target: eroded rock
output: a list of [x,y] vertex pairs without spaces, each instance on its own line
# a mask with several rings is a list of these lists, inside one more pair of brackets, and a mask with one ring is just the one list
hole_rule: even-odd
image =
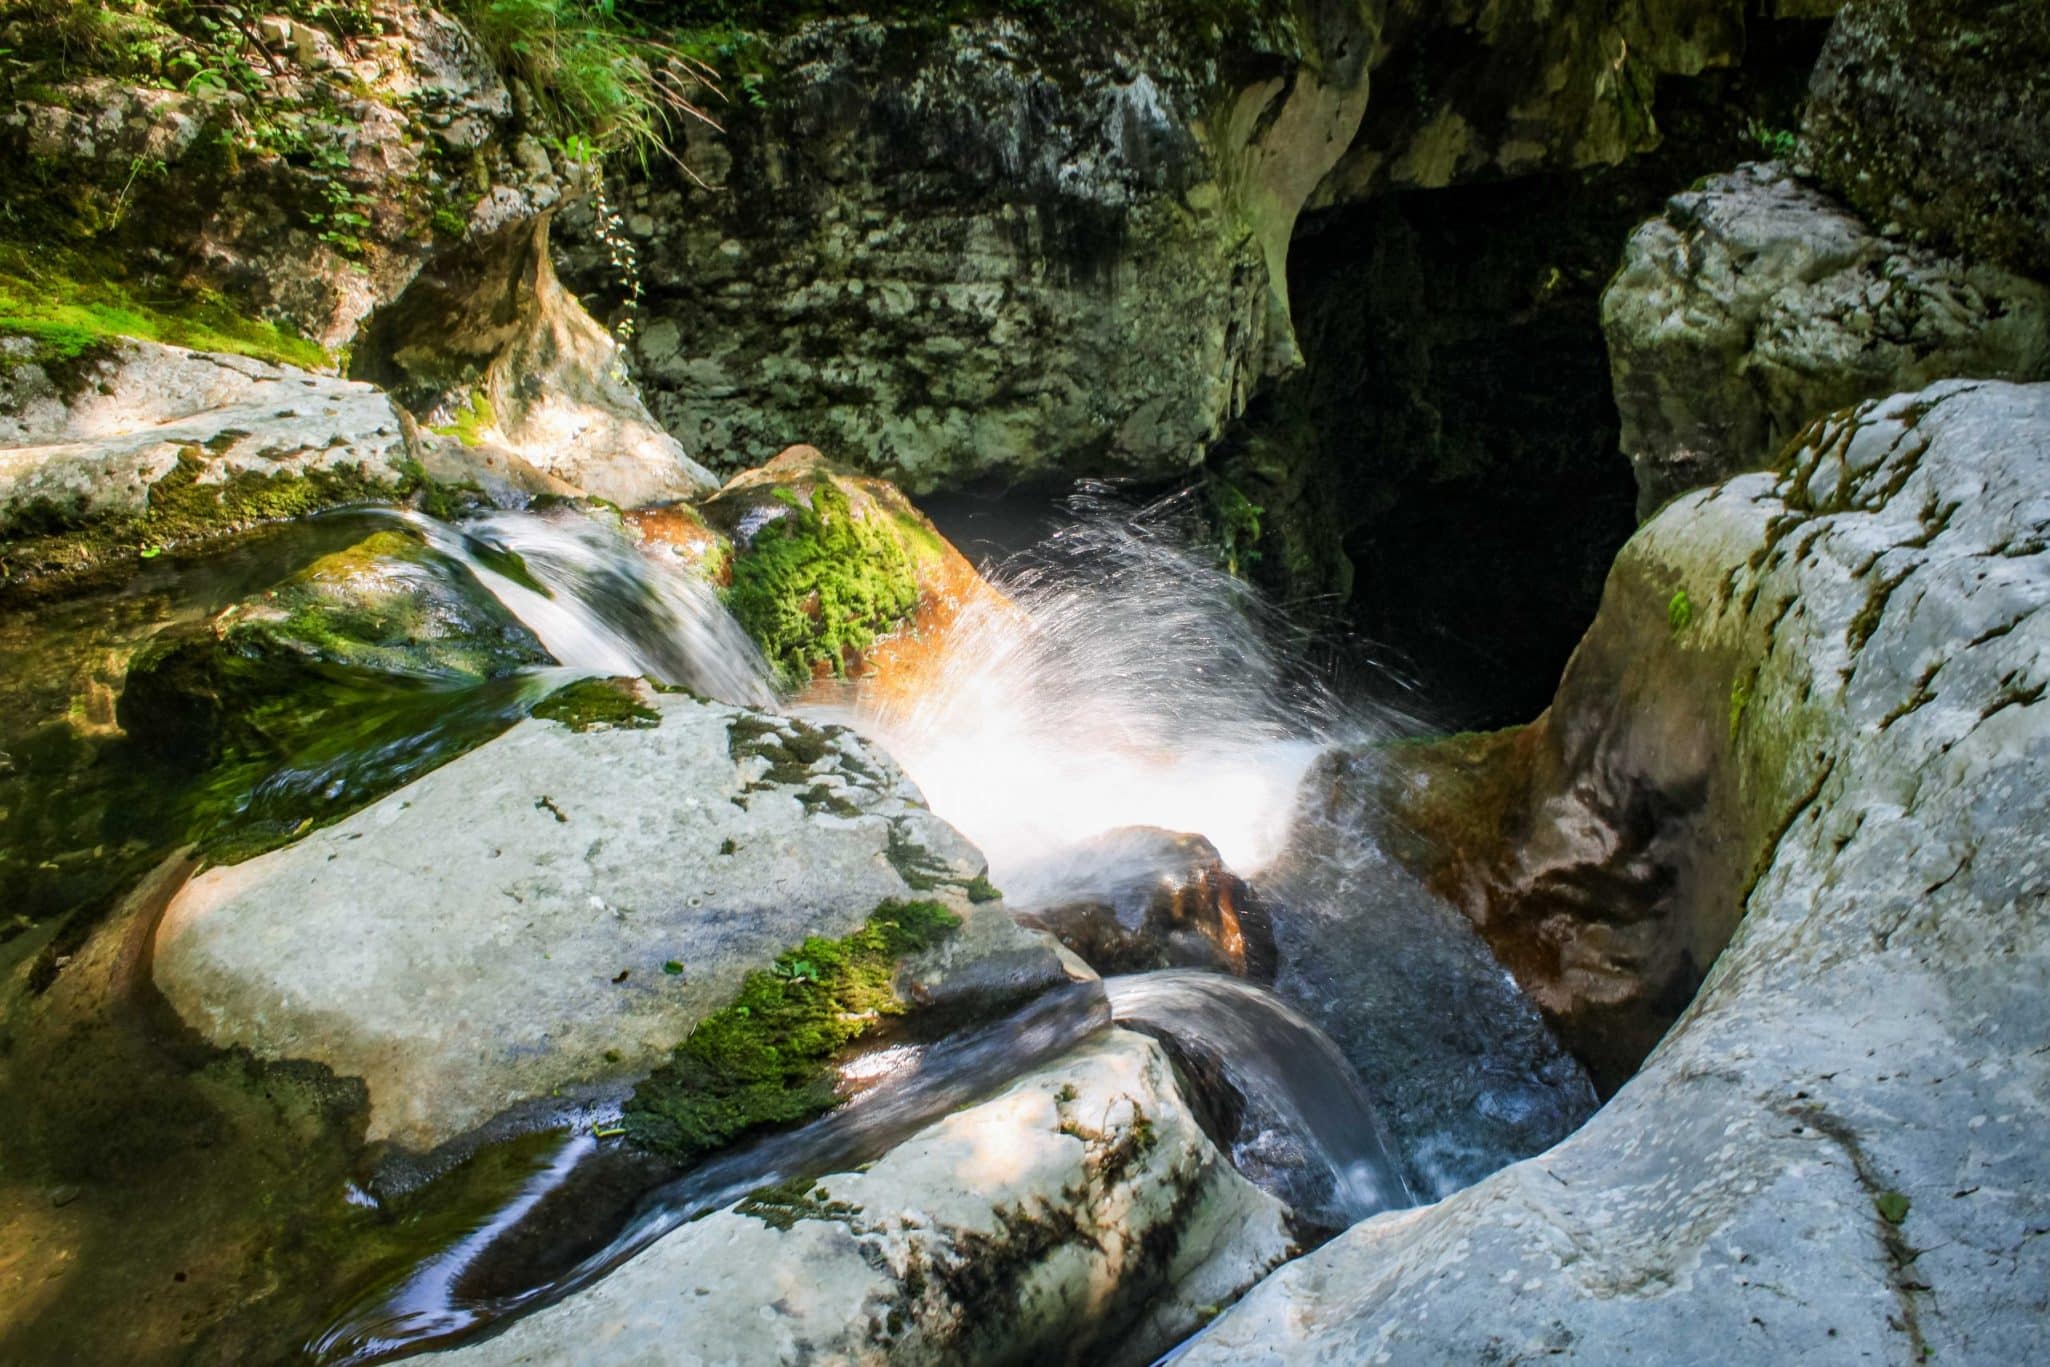
[[680,1228],[582,1292],[517,1322],[490,1341],[445,1356],[452,1363],[628,1362],[711,1359],[918,1363],[1071,1360],[1141,1365],[1152,1360],[1287,1253],[1282,1205],[1241,1179],[1205,1136],[1178,1093],[1168,1059],[1154,1041],[1116,1029],[1014,1082],[992,1099],[938,1121],[866,1169],[766,1192]]
[[1843,7],[1818,62],[1802,127],[1805,152],[1826,182],[1874,222],[1932,240],[1940,246],[2043,277],[2050,276],[2050,182],[2044,175],[2044,147],[2050,144],[2050,11],[2028,0],[1858,0]]
[[1102,975],[1178,967],[1210,968],[1266,981],[1274,972],[1273,938],[1266,908],[1251,888],[1225,866],[1215,847],[1204,837],[1136,826],[1113,831],[1049,859],[1045,867],[1012,878],[1007,893],[1021,922],[1050,933]]
[[2050,376],[2050,290],[1993,265],[1967,263],[1877,233],[1837,201],[1795,179],[1783,166],[1767,163],[1743,167],[1671,199],[1663,216],[1638,228],[1603,299],[1603,322],[1622,427],[1622,445],[1637,473],[1641,517],[1682,491],[1719,480],[1770,459],[1812,419],[1855,402],[1958,377],[2028,381]]
[[11,368],[0,396],[0,537],[8,542],[9,578],[20,580],[78,571],[137,554],[185,546],[265,521],[368,498],[394,499],[419,483],[411,423],[373,386],[242,357],[122,340],[59,375],[33,361]]
[[1693,1002],[1638,1075],[1572,1139],[1434,1207],[1374,1220],[1273,1277],[1190,1350],[1190,1363],[1390,1358],[1449,1363],[1529,1350],[1588,1356],[1771,1357],[2002,1361],[2028,1355],[2039,1335],[2050,1254],[2034,1232],[2050,1224],[2042,1134],[2050,1088],[2044,984],[2050,965],[2042,842],[2050,752],[2043,697],[2050,650],[2050,385],[1947,383],[1840,414],[1802,445],[1786,475],[1750,475],[1677,500],[1636,536],[1618,565],[1600,618],[1532,740],[1538,779],[1502,810],[1521,897],[1545,910],[1560,967],[1533,987],[1543,1000],[1595,999],[1659,947],[1732,936]]
[[889,899],[935,899],[963,917],[962,944],[904,969],[905,996],[962,1010],[1068,980],[1048,941],[1013,927],[999,902],[971,903],[963,890],[985,867],[975,850],[932,815],[890,763],[849,734],[663,694],[624,717],[564,712],[561,721],[533,719],[352,817],[250,862],[204,871],[177,894],[159,931],[155,976],[168,1001],[207,1038],[270,1058],[310,1058],[369,1084],[372,1137],[424,1151],[521,1102],[603,1079],[624,1082],[647,1072],[742,983],[810,935],[846,936]]

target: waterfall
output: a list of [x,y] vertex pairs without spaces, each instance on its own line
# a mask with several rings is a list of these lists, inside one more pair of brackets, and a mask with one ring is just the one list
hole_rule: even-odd
[[1253,591],[1178,539],[1159,513],[1134,518],[1096,499],[1082,499],[1077,520],[989,573],[1007,601],[976,605],[954,623],[944,655],[913,694],[855,692],[851,703],[812,709],[860,730],[898,761],[941,815],[983,849],[999,887],[1032,885],[1037,896],[1074,846],[1119,827],[1146,826],[1205,835],[1235,871],[1250,876],[1274,858],[1286,840],[1299,781],[1334,733],[1338,709],[1323,691],[1291,676],[1269,639],[1262,605]]
[[776,701],[765,660],[710,586],[699,577],[641,554],[625,534],[583,515],[504,510],[449,524],[416,512],[394,512],[438,551],[461,563],[507,610],[528,627],[560,664],[585,675],[644,676],[730,703],[769,708]]

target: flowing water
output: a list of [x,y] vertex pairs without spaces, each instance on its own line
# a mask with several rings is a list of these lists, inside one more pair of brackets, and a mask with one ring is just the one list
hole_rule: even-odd
[[1179,537],[1172,506],[1135,515],[1087,494],[1072,503],[1072,519],[1039,544],[988,571],[1010,603],[977,606],[954,625],[945,657],[914,694],[857,695],[852,705],[819,710],[874,739],[918,784],[933,808],[983,849],[994,881],[1017,899],[1034,900],[1059,892],[1058,868],[1074,848],[1118,827],[1150,827],[1204,835],[1242,877],[1256,873],[1277,855],[1286,841],[1300,778],[1341,727],[1341,709],[1312,681],[1293,673],[1272,645],[1273,622],[1253,591]]
[[[1134,515],[1092,496],[1045,542],[991,572],[1007,600],[965,613],[916,693],[851,690],[834,703],[800,710],[855,726],[895,757],[941,815],[979,844],[1016,905],[1099,891],[1133,872],[1076,857],[1075,850],[1121,828],[1148,827],[1207,836],[1233,871],[1253,880],[1275,865],[1284,886],[1305,887],[1296,823],[1298,790],[1320,753],[1386,733],[1379,715],[1348,710],[1274,648],[1275,624],[1243,585],[1188,548],[1160,514]],[[903,1043],[850,1064],[851,1103],[807,1126],[742,1147],[653,1187],[646,1169],[622,1169],[616,1147],[570,1137],[518,1188],[427,1259],[383,1269],[307,1350],[322,1361],[363,1363],[476,1336],[583,1286],[678,1226],[764,1186],[868,1162],[936,1117],[989,1093],[1107,1024],[1103,994],[1118,1022],[1162,1038],[1208,1103],[1199,1107],[1241,1171],[1291,1205],[1306,1232],[1332,1232],[1372,1213],[1442,1194],[1443,1173],[1417,1162],[1428,1134],[1388,1122],[1388,1097],[1445,1064],[1401,1043],[1436,1031],[1442,996],[1480,968],[1459,957],[1450,976],[1414,980],[1410,999],[1367,1019],[1336,1015],[1314,990],[1286,1001],[1260,986],[1209,973],[1145,973],[1046,997],[1013,1019],[929,1045]],[[493,513],[454,523],[386,509],[304,524],[302,548],[231,579],[247,594],[361,533],[367,518],[400,521],[518,617],[559,663],[449,696],[421,695],[360,732],[333,726],[323,748],[251,781],[249,802],[290,812],[345,791],[356,804],[511,723],[565,678],[640,674],[728,702],[773,707],[768,668],[707,584],[644,556],[617,530],[570,511]],[[213,589],[178,609],[187,617],[213,612],[232,594]],[[1532,1136],[1519,1133],[1476,1160],[1499,1165]],[[1461,1101],[1431,1123],[1458,1129]],[[1318,916],[1345,909],[1303,893]],[[1392,1068],[1362,1084],[1363,1060]],[[1348,1030],[1344,1049],[1323,1033],[1341,1022]]]
[[398,514],[436,549],[461,563],[502,605],[530,629],[560,664],[588,675],[647,677],[722,701],[760,707],[775,705],[768,669],[757,648],[703,579],[640,554],[623,534],[581,515],[506,511],[449,524],[415,513]]

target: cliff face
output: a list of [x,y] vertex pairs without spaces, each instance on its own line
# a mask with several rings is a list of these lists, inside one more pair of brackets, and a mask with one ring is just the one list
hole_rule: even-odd
[[[1192,468],[1270,381],[1300,366],[1286,282],[1289,242],[1304,207],[1346,202],[1387,189],[1613,163],[1658,141],[1651,105],[1658,77],[1732,63],[1743,53],[1743,6],[1730,0],[1440,6],[1373,0],[1270,0],[1198,13],[1186,0],[1109,0],[1052,18],[1026,11],[942,21],[816,20],[760,40],[746,94],[719,109],[725,133],[692,132],[678,167],[656,163],[613,189],[646,286],[636,358],[656,414],[695,453],[719,469],[749,465],[800,439],[923,489],[1061,470],[1159,477]],[[610,252],[587,231],[562,236],[574,287],[618,302]]]
[[281,4],[276,13],[240,26],[178,4],[96,7],[30,0],[7,7],[3,31],[16,56],[5,77],[10,107],[0,118],[0,165],[7,167],[5,239],[18,252],[79,252],[86,268],[221,294],[242,312],[270,319],[331,350],[348,345],[362,321],[455,242],[527,221],[560,201],[568,182],[546,150],[531,96],[510,87],[472,34],[439,8],[388,0],[322,6]]

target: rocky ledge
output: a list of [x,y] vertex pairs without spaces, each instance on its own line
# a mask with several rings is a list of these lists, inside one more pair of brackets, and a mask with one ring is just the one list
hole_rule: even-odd
[[[2050,1270],[2042,1144],[2050,1077],[2044,985],[2050,970],[2049,878],[2038,845],[2049,789],[2050,385],[1949,383],[1846,411],[1816,428],[1784,475],[1749,475],[1675,501],[1628,545],[1547,720],[1504,744],[1532,755],[1510,798],[1467,829],[1462,865],[1516,873],[1516,892],[1483,895],[1491,939],[1552,949],[1505,955],[1548,1009],[1567,1010],[1652,967],[1643,955],[1723,951],[1692,1004],[1635,1077],[1571,1139],[1434,1206],[1373,1219],[1270,1278],[1196,1343],[1185,1362],[1470,1361],[1538,1353],[1670,1360],[2023,1360],[2039,1340]],[[1509,864],[1485,865],[1491,837],[1514,852]]]

